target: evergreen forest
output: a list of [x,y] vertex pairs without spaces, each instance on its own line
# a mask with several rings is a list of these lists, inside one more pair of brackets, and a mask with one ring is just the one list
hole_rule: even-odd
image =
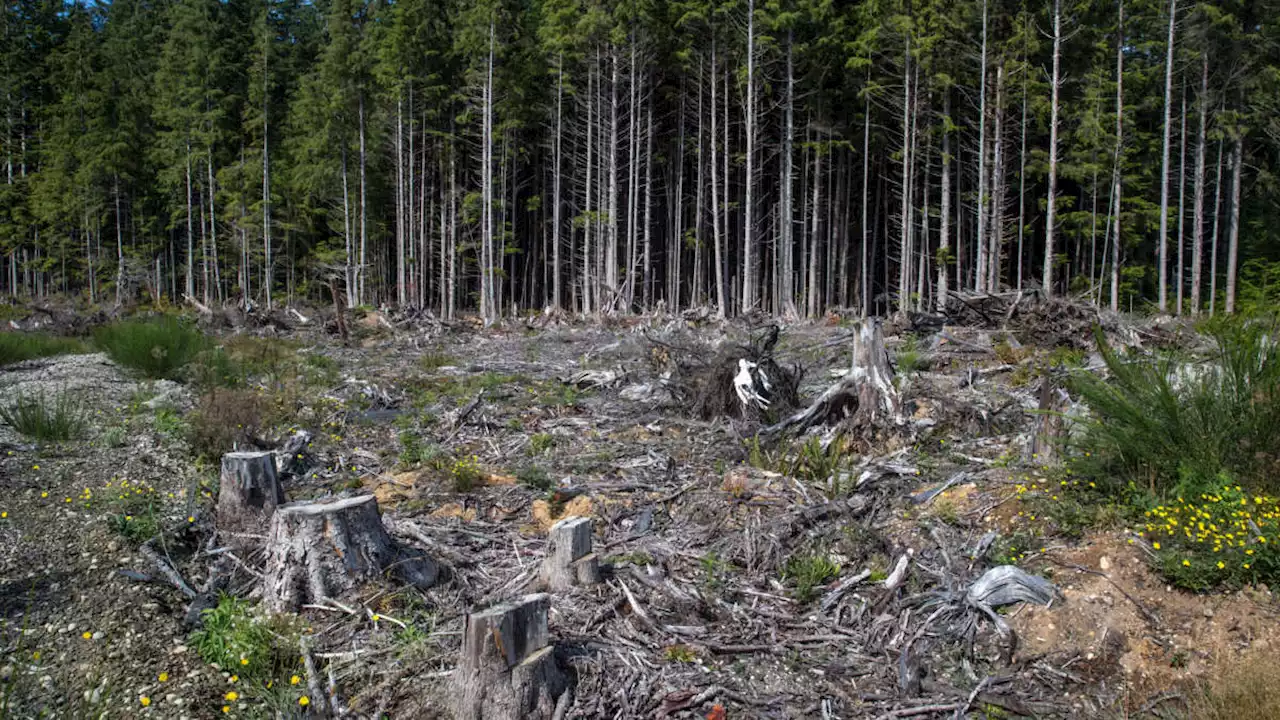
[[1049,295],[1072,294],[1104,307],[1185,314],[1233,312],[1280,275],[1280,186],[1280,4],[1272,0],[864,0],[5,0],[0,38],[0,292],[14,296],[70,295],[95,303],[155,301],[276,305],[301,301],[417,307],[448,317],[475,310],[487,321],[547,306],[582,314],[707,307],[725,317],[759,311],[793,319],[840,309],[876,314],[934,309],[949,292],[998,292],[1036,287]]

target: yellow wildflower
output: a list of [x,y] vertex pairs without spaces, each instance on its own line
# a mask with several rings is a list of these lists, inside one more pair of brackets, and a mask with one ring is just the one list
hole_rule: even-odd
[[310,701],[308,697],[305,695],[299,698],[298,703],[301,706],[305,706],[309,705]]
[[143,707],[147,707],[152,703],[149,697],[144,695],[140,697],[140,703]]
[[232,702],[236,701],[239,696],[237,692],[233,691],[228,691],[224,696],[227,701]]

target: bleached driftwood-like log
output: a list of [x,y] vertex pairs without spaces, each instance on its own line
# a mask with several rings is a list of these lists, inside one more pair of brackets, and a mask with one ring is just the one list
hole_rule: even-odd
[[548,720],[553,717],[557,699],[566,689],[568,680],[558,664],[550,642],[547,618],[549,595],[534,594],[469,615],[464,633],[462,652],[453,681],[456,698],[454,708],[458,720]]
[[761,430],[760,434],[767,437],[790,431],[802,432],[818,424],[846,421],[852,426],[899,425],[904,422],[900,395],[893,383],[893,374],[886,349],[880,320],[876,318],[864,319],[854,334],[851,367],[840,380],[825,391],[807,408],[775,424]]
[[274,452],[233,452],[223,456],[221,465],[220,486],[218,502],[218,527],[223,530],[240,531],[251,530],[260,532],[266,528],[266,523],[277,507],[285,502],[285,496],[277,478],[277,470]]
[[547,552],[540,573],[540,580],[550,590],[565,590],[578,585],[590,585],[600,582],[601,576],[598,557],[592,551],[592,519],[583,517],[571,517],[558,522],[550,529]]
[[424,589],[434,584],[438,573],[437,565],[428,557],[399,547],[384,529],[373,494],[350,498],[295,503],[279,506],[272,518],[263,588],[264,600],[271,611],[297,611],[302,604],[339,598],[360,585],[390,572],[406,583]]

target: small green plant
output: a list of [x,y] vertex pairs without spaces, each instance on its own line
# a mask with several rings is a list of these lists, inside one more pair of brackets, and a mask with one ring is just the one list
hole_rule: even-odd
[[669,662],[681,663],[686,664],[695,662],[697,659],[697,654],[694,649],[686,645],[676,644],[664,648],[664,658]]
[[162,407],[156,410],[152,423],[154,429],[157,434],[172,438],[179,438],[185,433],[187,426],[183,419],[172,408]]
[[902,346],[897,352],[895,365],[898,372],[904,374],[911,374],[929,369],[930,363],[926,357],[919,351],[919,339],[914,335],[907,335]]
[[516,476],[521,484],[534,489],[542,491],[548,491],[554,485],[546,470],[541,467],[533,465],[520,467],[516,472]]
[[783,580],[793,585],[795,597],[802,602],[808,602],[814,598],[818,590],[839,574],[841,567],[825,553],[806,553],[794,555],[788,559],[784,569]]
[[715,589],[721,587],[732,566],[715,552],[708,552],[699,560],[704,576],[703,582],[708,589]]
[[51,398],[41,392],[27,394],[19,394],[10,404],[0,406],[0,419],[12,427],[21,434],[42,443],[57,443],[66,442],[81,436],[86,426],[85,416],[81,405],[69,392],[63,392]]
[[158,379],[177,379],[182,371],[197,355],[208,347],[208,342],[204,335],[190,323],[169,315],[153,319],[121,321],[98,329],[94,340],[113,360],[121,365],[137,370],[147,377]]
[[461,493],[469,492],[481,484],[483,479],[483,474],[477,456],[472,456],[455,459],[449,471],[454,490]]
[[110,448],[116,448],[121,447],[126,444],[128,435],[127,430],[123,425],[114,425],[104,430],[102,434],[101,439],[103,446]]
[[556,443],[555,437],[549,433],[536,433],[530,437],[529,455],[534,456],[538,456],[546,454]]
[[[195,408],[189,415],[185,427],[181,430],[197,456],[211,461],[215,461],[241,444],[249,437],[257,433],[263,422],[265,403],[259,393],[245,389],[215,390],[200,397]],[[157,422],[162,412],[157,414]]]
[[0,332],[0,367],[31,359],[67,354],[84,353],[86,349],[83,343],[77,339],[53,336],[40,333],[12,332]]
[[[278,661],[272,630],[266,623],[255,616],[248,602],[242,599],[223,595],[215,607],[204,611],[202,627],[193,633],[191,639],[194,647],[204,661],[249,680],[270,676]],[[291,653],[295,661],[297,653]]]
[[419,363],[420,367],[429,372],[437,370],[440,368],[450,366],[455,362],[453,358],[447,354],[437,350],[433,350],[426,353],[420,358]]
[[198,388],[206,389],[239,387],[245,384],[246,372],[239,364],[234,361],[224,348],[219,347],[199,352],[190,365],[190,374],[192,382]]

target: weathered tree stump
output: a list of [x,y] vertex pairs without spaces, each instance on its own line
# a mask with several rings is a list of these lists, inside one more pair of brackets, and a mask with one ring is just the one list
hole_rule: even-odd
[[285,502],[285,497],[278,480],[274,452],[234,452],[224,455],[222,459],[218,505],[218,527],[224,530],[255,530],[260,532],[266,528],[267,521],[277,507]]
[[849,428],[901,425],[904,421],[900,393],[893,383],[893,372],[890,366],[879,319],[871,318],[863,321],[854,336],[851,369],[836,383],[823,392],[809,407],[779,422],[760,431],[761,436],[768,437],[789,431],[801,432],[816,425],[842,423]]
[[601,575],[598,556],[592,552],[592,519],[583,517],[573,517],[559,521],[550,529],[547,553],[540,571],[540,578],[545,587],[554,590],[566,590],[578,585],[588,585],[600,583]]
[[1050,465],[1057,462],[1059,446],[1065,433],[1065,425],[1063,416],[1068,400],[1064,390],[1050,377],[1044,377],[1040,387],[1036,421],[1024,457],[1029,462],[1040,465]]
[[462,652],[453,682],[456,695],[454,710],[458,720],[547,720],[553,717],[557,699],[566,689],[569,680],[558,665],[550,643],[547,618],[549,595],[534,594],[469,615],[464,633]]
[[428,557],[402,548],[393,542],[382,523],[374,495],[366,495],[352,498],[293,503],[278,507],[272,518],[263,588],[264,599],[269,609],[277,612],[298,610],[303,604],[341,596],[364,583],[378,578],[388,571],[407,583],[423,589],[434,585],[438,572],[436,564]]

